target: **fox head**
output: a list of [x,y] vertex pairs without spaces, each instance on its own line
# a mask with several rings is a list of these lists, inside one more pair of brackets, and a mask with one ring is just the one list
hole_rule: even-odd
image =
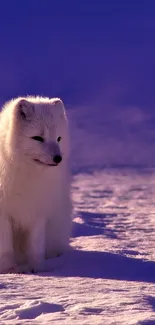
[[7,105],[3,112],[4,116],[6,111],[9,122],[6,130],[7,134],[6,144],[8,152],[11,156],[18,156],[17,159],[22,159],[44,167],[52,166],[53,167],[63,163],[63,161],[67,159],[69,154],[68,123],[63,102],[58,98],[52,98],[52,99],[40,97],[27,97],[23,98],[18,98],[13,100],[9,103]]

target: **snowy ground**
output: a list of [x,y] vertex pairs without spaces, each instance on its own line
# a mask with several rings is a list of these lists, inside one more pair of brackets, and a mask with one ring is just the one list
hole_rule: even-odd
[[155,239],[154,203],[155,193],[155,175],[154,171],[118,170],[114,169],[101,171],[94,174],[78,174],[74,176],[73,185],[73,197],[75,206],[72,244],[73,250],[62,257],[47,261],[47,273],[35,275],[0,275],[0,324],[86,324],[90,325],[95,324],[122,324],[126,325],[133,324],[150,325],[155,323]]

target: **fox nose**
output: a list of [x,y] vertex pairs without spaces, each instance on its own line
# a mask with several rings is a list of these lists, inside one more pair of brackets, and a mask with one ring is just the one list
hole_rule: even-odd
[[54,163],[58,164],[62,161],[62,157],[60,155],[56,155],[56,157],[55,155],[53,159]]

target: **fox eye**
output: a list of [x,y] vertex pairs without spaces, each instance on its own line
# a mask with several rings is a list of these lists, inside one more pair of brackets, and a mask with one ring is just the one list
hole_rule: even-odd
[[40,142],[44,142],[44,139],[40,136],[35,136],[31,138],[33,139]]
[[57,142],[60,142],[61,138],[60,135],[57,139]]

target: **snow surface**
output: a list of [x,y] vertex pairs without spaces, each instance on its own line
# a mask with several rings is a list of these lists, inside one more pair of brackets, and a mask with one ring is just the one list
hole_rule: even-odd
[[[115,125],[113,116],[108,125],[102,124],[102,118],[93,117],[92,109],[88,119],[88,110],[70,110],[73,151],[73,183],[72,188],[74,207],[73,234],[71,241],[72,249],[65,255],[46,261],[47,273],[15,275],[17,274],[0,275],[0,324],[35,324],[90,325],[95,324],[100,325],[119,324],[128,325],[132,324],[145,325],[155,324],[155,222],[155,173],[155,169],[125,168],[102,168],[104,161],[114,163],[115,156],[120,159],[115,163],[134,163],[129,158],[137,154],[136,147],[141,153],[140,159],[145,158],[146,146],[142,148],[143,140],[141,133],[144,129],[140,128],[132,147],[130,142],[133,131],[124,127],[119,133],[111,127]],[[142,113],[137,112],[137,120],[121,117],[129,123],[143,123]],[[119,157],[117,149],[122,145]],[[125,155],[130,148],[130,156]],[[149,150],[150,158],[153,151]]]

